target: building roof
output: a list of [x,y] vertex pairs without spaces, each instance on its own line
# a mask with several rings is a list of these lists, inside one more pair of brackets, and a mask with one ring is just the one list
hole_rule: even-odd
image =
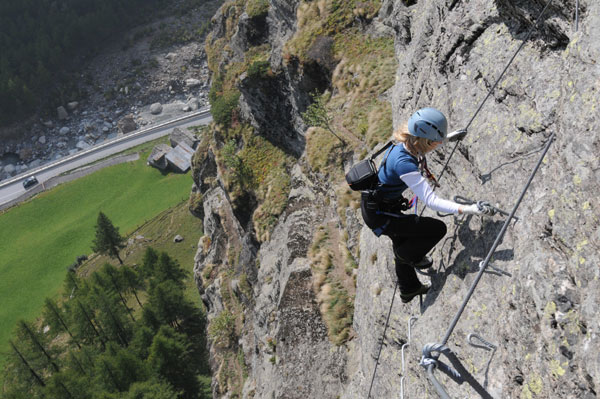
[[166,154],[165,158],[170,165],[177,170],[184,173],[191,167],[191,161],[194,151],[191,147],[186,144],[182,142]]
[[172,148],[166,144],[157,144],[153,149],[151,153],[147,159],[147,163],[152,166],[156,167],[163,170],[168,166],[167,161],[165,158],[166,154],[172,150]]
[[175,147],[180,144],[184,143],[191,148],[194,149],[199,141],[197,137],[189,131],[178,128],[174,128],[170,135],[170,142],[172,147]]

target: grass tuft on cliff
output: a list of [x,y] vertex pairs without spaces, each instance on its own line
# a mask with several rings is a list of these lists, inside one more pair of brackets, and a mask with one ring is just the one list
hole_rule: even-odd
[[349,262],[348,259],[352,259],[345,246],[340,243],[340,234],[336,227],[331,223],[319,227],[315,233],[309,253],[313,278],[313,286],[324,322],[327,327],[330,341],[337,345],[341,345],[352,336],[352,326],[354,310],[355,279],[354,272],[357,266],[355,262]]

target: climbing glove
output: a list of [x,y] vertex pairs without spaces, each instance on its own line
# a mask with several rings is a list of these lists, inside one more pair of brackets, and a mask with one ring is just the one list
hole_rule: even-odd
[[449,142],[462,140],[466,135],[468,130],[464,129],[460,129],[447,134],[446,141],[450,141]]
[[496,213],[495,208],[490,205],[489,202],[483,201],[479,201],[473,204],[462,207],[462,213],[465,214],[492,216]]

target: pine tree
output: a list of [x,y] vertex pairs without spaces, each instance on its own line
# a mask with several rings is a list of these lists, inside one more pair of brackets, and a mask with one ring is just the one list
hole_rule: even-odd
[[92,248],[94,252],[105,254],[112,258],[117,258],[120,264],[124,264],[119,255],[120,250],[125,247],[124,238],[119,233],[118,228],[114,226],[108,217],[104,213],[100,212],[99,213],[96,226],[96,233]]
[[151,370],[147,364],[126,348],[122,348],[112,343],[107,346],[106,352],[99,356],[96,362],[94,373],[102,388],[108,391],[115,391],[126,392],[133,383],[146,380],[151,376]]
[[73,335],[69,328],[64,314],[62,314],[62,310],[55,301],[49,298],[46,298],[44,307],[42,311],[44,319],[50,326],[54,330],[57,332],[66,332],[70,336],[72,341],[76,344],[78,348],[82,348],[77,340]]
[[31,374],[34,378],[35,382],[41,386],[45,386],[45,384],[43,380],[39,374],[35,371],[31,365],[27,360],[23,354],[16,346],[13,342],[9,340],[9,343],[12,348],[14,352],[18,357],[21,363],[20,364],[26,368]]
[[57,373],[60,369],[53,355],[49,349],[47,344],[44,340],[44,336],[38,332],[28,323],[23,320],[19,320],[17,323],[17,336],[29,343],[32,351],[37,352],[38,356],[45,358],[47,365],[51,367]]
[[125,289],[124,285],[120,279],[120,274],[118,270],[113,266],[107,263],[101,269],[100,273],[96,272],[93,275],[94,280],[105,290],[115,293],[118,295],[124,308],[128,313],[133,322],[135,322],[135,319],[123,295]]
[[145,252],[142,262],[141,273],[145,278],[149,278],[153,276],[158,259],[159,256],[156,250],[155,251],[152,247],[148,247]]
[[122,281],[124,288],[132,293],[140,307],[143,308],[143,306],[137,294],[137,290],[142,290],[146,287],[143,279],[137,271],[132,268],[125,265],[120,268],[120,281]]
[[91,344],[98,342],[104,347],[106,339],[100,329],[92,319],[93,313],[78,299],[68,304],[68,312],[73,328],[74,335],[78,337],[78,339],[84,343]]
[[150,292],[149,298],[149,302],[145,309],[152,311],[160,323],[169,325],[174,328],[180,329],[179,319],[185,316],[186,311],[189,307],[189,303],[185,298],[182,289],[171,280],[167,280],[154,285]]
[[117,303],[119,302],[115,295],[110,292],[104,291],[97,285],[92,286],[92,296],[91,298],[96,306],[96,319],[108,338],[112,341],[117,342],[123,346],[128,346],[130,338],[132,334],[132,325],[128,321],[122,307]]
[[141,398],[148,399],[178,399],[180,396],[168,382],[157,379],[151,379],[143,382],[137,382],[131,385],[129,391],[122,396],[119,396],[120,399],[137,399]]
[[155,337],[151,346],[148,361],[152,368],[173,385],[176,389],[184,391],[183,398],[198,398],[199,386],[196,376],[197,371],[194,367],[190,367],[191,362],[186,335],[178,333],[170,327],[162,326]]
[[157,281],[161,282],[169,280],[175,283],[178,287],[183,288],[184,284],[183,280],[184,280],[186,276],[186,272],[182,269],[177,261],[172,258],[165,252],[161,252],[159,256],[158,261],[155,267],[154,276]]

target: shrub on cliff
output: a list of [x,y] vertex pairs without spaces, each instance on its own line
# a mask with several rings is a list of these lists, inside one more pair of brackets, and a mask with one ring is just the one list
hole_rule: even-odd
[[268,0],[249,0],[246,6],[246,12],[250,18],[256,18],[265,16],[268,12],[269,8],[269,4]]
[[269,61],[256,61],[250,65],[247,71],[248,78],[254,78],[259,79],[266,78],[269,74],[271,70]]

